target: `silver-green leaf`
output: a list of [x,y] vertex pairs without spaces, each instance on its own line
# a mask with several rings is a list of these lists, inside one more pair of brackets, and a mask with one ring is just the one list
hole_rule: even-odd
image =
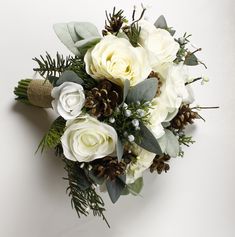
[[124,147],[122,143],[118,137],[116,149],[117,151],[117,157],[119,162],[120,162],[123,156],[124,151]]
[[68,70],[64,72],[63,72],[59,78],[56,82],[56,86],[58,86],[64,83],[65,82],[73,82],[78,84],[82,84],[83,82],[83,81],[75,72]]
[[127,103],[131,103],[139,101],[150,101],[155,97],[157,89],[158,83],[157,79],[155,78],[148,78],[150,79],[145,79],[144,81],[137,84],[137,85],[130,88],[128,93],[127,96],[126,101]]
[[106,181],[106,185],[108,192],[109,195],[112,202],[114,203],[118,200],[122,193],[126,185],[125,183],[126,177],[124,176],[120,176],[115,179],[113,180],[108,180]]
[[95,46],[101,39],[100,37],[89,37],[91,38],[87,38],[83,40],[81,40],[75,43],[75,45],[78,49],[81,54],[84,55],[85,55],[85,54],[89,48],[91,48]]
[[101,37],[96,26],[93,24],[89,22],[75,22],[74,25],[76,33],[82,38],[84,39],[94,37]]
[[168,28],[166,20],[164,16],[162,14],[156,21],[154,24],[156,28],[167,29]]
[[[69,26],[69,29],[67,23],[58,23],[53,25],[53,28],[57,36],[64,45],[74,54],[78,56],[80,55],[80,54],[76,46],[75,47],[75,43],[78,39],[76,40],[75,35],[72,33],[71,35],[72,29],[72,25]],[[76,41],[74,41],[75,39]]]
[[136,142],[139,146],[150,152],[160,155],[162,154],[162,151],[160,146],[157,140],[148,128],[142,123],[140,123],[140,134],[142,138],[141,142],[140,143]]

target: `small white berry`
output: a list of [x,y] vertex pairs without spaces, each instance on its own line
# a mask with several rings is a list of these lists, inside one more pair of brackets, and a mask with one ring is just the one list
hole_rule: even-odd
[[115,118],[111,117],[110,116],[109,121],[110,123],[114,123],[115,122]]
[[127,108],[128,106],[125,102],[123,105],[123,108]]
[[90,164],[88,167],[89,172],[90,171],[92,170],[92,166]]
[[185,37],[180,37],[178,40],[180,44],[184,44],[185,42]]
[[132,142],[136,139],[135,138],[133,135],[129,135],[128,138],[129,141]]
[[139,125],[139,120],[135,119],[131,121],[133,122],[132,123],[134,127],[138,127]]
[[145,111],[141,109],[138,109],[137,112],[140,117],[143,117],[145,115]]
[[124,113],[126,117],[130,117],[132,114],[133,113],[129,110],[126,110]]
[[80,168],[84,168],[84,165],[86,164],[82,163],[81,162]]

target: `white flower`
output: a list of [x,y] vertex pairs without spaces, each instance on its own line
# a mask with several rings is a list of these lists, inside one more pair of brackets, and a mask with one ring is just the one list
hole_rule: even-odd
[[136,145],[135,147],[134,145],[134,150],[136,153],[137,157],[135,161],[132,161],[128,167],[126,175],[126,183],[129,184],[134,183],[138,178],[142,177],[144,171],[150,167],[156,154],[150,152]]
[[59,86],[52,89],[51,95],[54,99],[52,102],[52,106],[55,111],[65,119],[67,120],[76,118],[80,114],[85,102],[85,98],[84,91],[82,86],[76,83],[70,82],[65,82]]
[[137,84],[147,78],[151,71],[151,69],[146,51],[141,47],[133,47],[130,42],[126,39],[117,37],[112,35],[107,35],[93,48],[89,49],[85,55],[84,59],[86,66],[86,70],[89,75],[98,80],[106,78],[116,84],[122,86],[126,79],[130,81],[130,85],[133,86]]
[[192,103],[193,101],[193,95],[190,87],[185,85],[186,81],[187,83],[189,79],[188,73],[187,75],[185,68],[182,64],[177,65],[172,63],[166,64],[160,68],[158,72],[161,78],[162,85],[160,89],[161,91],[161,95],[153,99],[151,108],[150,109],[150,123],[149,128],[157,139],[161,138],[165,133],[163,128],[162,123],[169,121],[173,119],[177,113],[179,108],[183,102]]
[[140,40],[139,42],[141,46],[145,48],[148,52],[152,68],[156,70],[158,66],[164,63],[167,63],[172,62],[176,59],[176,55],[179,49],[179,45],[170,34],[168,31],[163,29],[157,28],[152,24],[146,20],[142,20],[138,23],[141,28],[140,36]]
[[66,129],[61,139],[62,144],[65,157],[70,160],[82,162],[87,162],[110,155],[114,155],[116,151],[117,134],[114,128],[106,124],[101,122],[94,118],[88,115],[84,115],[74,120],[67,121]]

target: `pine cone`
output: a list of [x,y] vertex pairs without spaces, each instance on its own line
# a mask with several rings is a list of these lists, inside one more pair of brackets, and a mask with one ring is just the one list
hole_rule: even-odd
[[193,122],[194,119],[198,119],[199,117],[198,113],[192,110],[189,106],[190,105],[183,105],[179,110],[177,115],[176,116],[171,122],[171,127],[175,128],[173,129],[177,129],[181,130],[184,129],[187,124],[193,124],[194,120]]
[[150,172],[153,173],[155,171],[157,171],[159,175],[160,174],[164,171],[167,172],[170,168],[169,164],[165,163],[168,162],[170,160],[170,156],[166,154],[165,154],[161,156],[157,155],[154,159],[152,165],[150,167]]
[[124,174],[127,166],[126,162],[122,160],[123,161],[118,162],[117,157],[112,157],[108,156],[102,159],[98,159],[92,162],[91,164],[93,168],[94,174],[94,175],[98,177],[102,177],[113,180],[117,177]]
[[121,101],[121,89],[117,86],[111,83],[110,81],[106,80],[102,80],[98,85],[98,86],[93,88],[89,91],[86,92],[86,97],[85,108],[89,109],[90,113],[94,116],[98,117],[102,116],[106,117],[110,116],[113,112],[113,111]]
[[149,74],[148,78],[153,78],[153,77],[157,79],[158,81],[158,87],[156,92],[156,96],[160,96],[161,92],[161,90],[162,82],[158,73],[153,71]]

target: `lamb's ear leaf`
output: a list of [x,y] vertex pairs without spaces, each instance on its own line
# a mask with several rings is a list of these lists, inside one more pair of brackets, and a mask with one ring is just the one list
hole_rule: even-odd
[[148,78],[150,79],[145,79],[145,80],[130,88],[126,98],[127,104],[139,101],[150,101],[155,97],[157,89],[158,83],[157,79],[155,78]]
[[113,180],[108,180],[106,181],[106,185],[108,192],[109,195],[112,202],[114,203],[118,200],[122,193],[126,185],[125,180],[126,180],[126,176],[124,175],[125,176],[120,176],[116,178]]
[[117,157],[119,162],[120,162],[123,156],[124,151],[124,147],[120,139],[118,137],[117,144]]
[[78,56],[80,55],[80,54],[78,50],[75,46],[75,45],[74,41],[72,37],[69,29],[67,23],[58,23],[53,25],[53,28],[57,36],[64,45],[74,54]]
[[164,16],[162,14],[156,21],[154,24],[156,28],[167,29],[168,28],[166,20]]
[[64,83],[65,82],[73,82],[79,84],[83,84],[83,80],[74,72],[70,70],[66,70],[68,71],[63,72],[59,78],[56,82],[55,85],[58,86]]
[[101,36],[98,31],[97,27],[93,24],[89,22],[75,22],[74,25],[76,33],[83,39],[94,37],[101,37]]
[[87,38],[79,41],[75,43],[75,45],[78,49],[81,54],[84,55],[86,54],[84,53],[86,53],[88,49],[93,47],[102,39],[99,37],[89,37],[91,38]]
[[185,59],[184,64],[190,66],[195,66],[199,64],[198,59],[194,54],[189,54],[187,55],[186,55]]
[[179,142],[177,138],[170,130],[166,129],[165,128],[166,143],[167,141],[166,148],[166,152],[169,156],[173,157],[177,157],[179,153]]
[[148,128],[142,123],[140,123],[140,130],[141,136],[142,138],[140,143],[138,143],[136,144],[150,152],[154,153],[158,155],[161,155],[162,153],[161,148],[157,140]]

